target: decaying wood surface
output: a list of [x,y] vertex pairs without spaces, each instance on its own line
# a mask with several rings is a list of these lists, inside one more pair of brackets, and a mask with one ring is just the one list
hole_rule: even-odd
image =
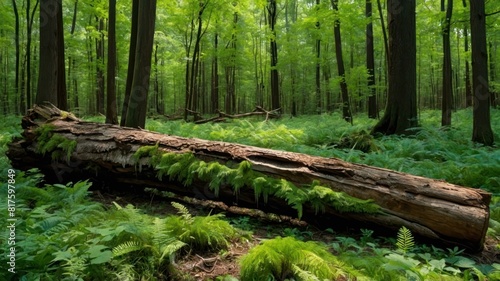
[[[178,183],[158,180],[153,169],[145,165],[148,159],[142,159],[144,165],[140,173],[136,168],[136,163],[132,156],[142,146],[158,145],[161,150],[176,152],[190,151],[200,160],[237,163],[245,160],[252,163],[252,169],[270,176],[286,179],[298,186],[317,180],[336,191],[340,191],[361,199],[371,199],[382,208],[383,214],[364,214],[340,213],[328,207],[323,214],[316,215],[311,207],[304,209],[304,221],[320,221],[325,226],[338,224],[337,220],[355,222],[360,226],[373,225],[394,230],[406,225],[413,233],[447,245],[457,245],[476,252],[482,249],[489,221],[489,206],[491,195],[485,191],[453,185],[444,181],[425,178],[381,168],[349,163],[338,159],[317,157],[298,153],[273,150],[237,144],[166,135],[139,129],[125,128],[113,125],[84,122],[71,115],[46,106],[35,106],[23,120],[23,138],[10,143],[8,154],[14,167],[22,169],[38,167],[48,176],[63,181],[89,178],[106,183],[143,188],[154,187],[184,195],[221,201],[229,206],[234,205],[257,208],[283,215],[296,215],[296,211],[279,198],[269,198],[268,204],[256,203],[253,191],[249,188],[242,188],[236,199],[231,188],[221,188],[217,199],[207,187],[207,183],[195,182],[187,188]],[[69,161],[53,161],[50,156],[37,154],[36,128],[49,122],[54,128],[53,132],[78,143]]]

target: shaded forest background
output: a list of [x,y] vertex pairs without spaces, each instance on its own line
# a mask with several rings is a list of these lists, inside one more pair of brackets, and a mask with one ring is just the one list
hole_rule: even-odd
[[[298,0],[276,1],[235,1],[209,0],[205,1],[159,1],[156,6],[151,68],[144,70],[149,73],[148,114],[171,114],[182,112],[186,108],[205,114],[213,114],[217,110],[233,113],[250,111],[257,105],[291,114],[312,114],[335,111],[344,108],[347,99],[349,112],[355,113],[368,111],[371,99],[370,117],[376,117],[385,106],[387,98],[387,50],[384,30],[387,25],[387,1],[302,1]],[[1,113],[5,114],[22,114],[34,103],[38,85],[39,65],[45,62],[39,58],[40,40],[40,15],[61,12],[63,37],[64,73],[67,109],[82,115],[106,114],[106,88],[116,87],[116,106],[120,107],[124,102],[132,29],[132,1],[119,1],[116,5],[116,19],[111,17],[109,4],[115,1],[70,0],[58,1],[26,1],[4,1],[0,6],[0,45]],[[444,89],[450,89],[452,95],[449,103],[453,110],[472,106],[471,38],[468,1],[442,1],[416,1],[416,29],[417,109],[441,109]],[[499,56],[499,20],[500,2],[489,0],[485,1],[489,88],[491,95],[491,104],[495,105],[500,86],[496,64]],[[109,67],[110,27],[116,20],[116,72],[114,76],[105,77]],[[370,41],[373,45],[373,58],[368,58]],[[447,68],[452,78],[448,81],[443,78]],[[349,92],[347,96],[341,94],[343,88]],[[447,33],[449,37],[448,45],[444,42]],[[373,32],[366,28],[371,22]],[[366,64],[373,59],[374,66]],[[341,72],[340,63],[345,69]]]

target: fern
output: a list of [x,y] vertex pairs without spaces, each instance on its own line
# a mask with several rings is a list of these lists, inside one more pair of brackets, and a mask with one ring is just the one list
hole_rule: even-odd
[[307,193],[303,190],[297,187],[293,184],[287,180],[281,179],[277,184],[275,194],[278,197],[286,200],[293,208],[297,210],[298,218],[301,218],[303,214],[303,204],[308,200]]
[[414,238],[410,230],[404,226],[402,226],[398,231],[396,244],[397,248],[405,254],[413,248],[415,244],[414,242]]
[[177,211],[188,225],[193,223],[193,219],[188,209],[183,205],[179,203],[175,202],[171,202],[171,204]]
[[320,186],[318,182],[313,182],[310,186],[297,187],[292,183],[284,179],[276,179],[253,171],[250,161],[241,161],[234,169],[215,161],[208,163],[196,159],[193,153],[160,153],[157,146],[147,146],[137,150],[134,156],[138,162],[141,157],[155,155],[158,161],[151,161],[157,171],[157,177],[161,180],[164,175],[168,175],[170,180],[176,180],[181,182],[186,186],[191,184],[195,180],[200,180],[208,183],[209,189],[214,192],[215,197],[219,196],[220,188],[231,187],[234,195],[238,196],[240,189],[246,186],[253,188],[257,205],[261,196],[267,204],[269,194],[285,200],[293,208],[297,210],[297,217],[302,218],[304,204],[311,204],[316,212],[324,211],[327,205],[341,212],[374,213],[380,212],[380,208],[370,200],[362,200],[352,197],[340,192],[335,192],[329,188]]
[[229,240],[237,236],[236,230],[226,221],[222,220],[223,216],[222,214],[210,215],[203,217],[192,217],[186,207],[178,203],[172,202],[172,204],[178,211],[181,217],[175,216],[168,217],[165,221],[165,230],[171,233],[172,236],[189,245],[195,249],[204,250],[225,249],[229,244]]
[[143,244],[137,241],[128,241],[126,242],[121,244],[117,246],[112,249],[113,255],[113,257],[119,257],[130,253],[133,252],[142,250],[144,248]]
[[336,280],[341,276],[346,276],[346,271],[355,271],[340,262],[337,258],[327,251],[325,247],[313,242],[304,242],[291,237],[282,238],[277,236],[277,238],[265,241],[261,244],[251,249],[240,261],[241,270],[240,275],[242,281],[251,280],[277,280],[294,279],[307,281],[312,280]]

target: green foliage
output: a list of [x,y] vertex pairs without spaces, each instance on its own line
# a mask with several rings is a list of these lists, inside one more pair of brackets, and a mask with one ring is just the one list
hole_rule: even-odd
[[55,127],[49,124],[45,124],[35,129],[35,134],[37,135],[36,140],[38,143],[38,151],[44,155],[50,152],[53,160],[61,159],[65,157],[66,161],[69,161],[72,154],[76,148],[77,144],[76,140],[71,140],[59,134],[53,132]]
[[242,281],[251,280],[286,280],[292,278],[296,280],[335,280],[340,276],[348,276],[348,272],[354,271],[352,269],[340,262],[337,258],[327,251],[326,247],[314,242],[304,242],[291,237],[282,238],[277,236],[277,238],[265,241],[260,245],[253,248],[240,261],[241,268],[240,277]]
[[[35,187],[41,177],[30,175],[28,179],[24,173],[19,172],[16,177],[16,275],[5,272],[0,273],[0,280],[126,280],[162,280],[173,274],[175,268],[171,266],[177,252],[187,246],[176,234],[175,222],[185,225],[191,223],[185,230],[189,231],[183,238],[196,247],[206,249],[217,249],[227,247],[229,239],[237,237],[238,233],[225,221],[220,220],[222,215],[202,217],[191,217],[185,208],[178,205],[182,217],[174,216],[166,218],[156,218],[145,214],[131,205],[123,207],[115,203],[115,208],[107,210],[100,204],[93,201],[88,197],[90,184],[86,181],[75,183],[48,185],[42,188]],[[3,211],[0,215],[3,238],[8,236],[7,213]],[[7,209],[5,188],[1,188],[0,207]],[[0,250],[0,262],[7,263],[7,248],[3,246]]]
[[346,136],[342,137],[336,145],[339,148],[356,149],[366,153],[379,150],[378,149],[374,138],[371,134],[364,130],[360,130],[362,131],[352,133]]
[[187,244],[194,250],[214,250],[227,249],[231,240],[237,237],[237,232],[227,221],[223,220],[224,216],[223,214],[210,215],[201,217],[200,216],[192,217],[186,207],[178,203],[173,202],[172,204],[177,210],[180,216],[169,216],[165,221],[165,229],[181,241]]
[[146,156],[149,160],[149,165],[154,167],[157,171],[157,176],[161,180],[165,175],[169,176],[169,180],[176,180],[187,186],[197,179],[208,183],[211,191],[218,197],[220,188],[230,186],[237,197],[240,189],[246,187],[253,188],[257,203],[262,196],[266,204],[270,195],[283,199],[298,212],[298,218],[303,217],[303,204],[311,204],[317,213],[324,212],[326,206],[332,207],[340,212],[367,213],[377,213],[381,209],[371,200],[363,200],[352,197],[342,192],[336,192],[327,187],[321,186],[319,182],[313,182],[310,186],[297,187],[292,183],[284,179],[278,179],[253,171],[250,161],[242,161],[232,168],[214,161],[209,163],[199,160],[190,152],[182,153],[162,152],[160,148],[156,146],[145,146],[138,149],[134,155],[134,160],[138,163]]
[[415,244],[414,243],[414,238],[410,230],[404,226],[402,226],[399,230],[397,236],[397,240],[396,245],[398,249],[399,250],[405,254],[413,248]]

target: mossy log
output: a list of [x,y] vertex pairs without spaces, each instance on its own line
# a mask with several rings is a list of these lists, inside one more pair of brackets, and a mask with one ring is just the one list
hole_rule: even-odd
[[[48,179],[64,181],[90,178],[95,181],[110,185],[139,188],[153,187],[183,195],[220,201],[230,206],[252,207],[282,215],[296,216],[299,208],[305,221],[329,227],[349,222],[360,227],[376,226],[396,232],[402,225],[408,227],[413,234],[428,238],[445,246],[456,245],[474,251],[482,250],[489,221],[489,206],[491,194],[481,190],[457,186],[444,181],[425,178],[381,168],[349,163],[341,160],[230,143],[166,135],[139,129],[126,128],[113,125],[85,122],[52,106],[35,106],[22,120],[23,137],[11,143],[7,154],[15,168],[26,169],[36,167],[42,170]],[[209,180],[205,170],[194,176],[189,176],[194,170],[183,173],[191,178],[172,177],[167,170],[162,178],[158,175],[162,161],[155,159],[169,153],[181,153],[191,155],[189,165],[203,166],[215,162],[235,168],[218,173],[230,174],[236,170],[246,168],[252,170],[244,175],[250,180],[271,179],[270,185],[283,185],[290,189],[275,191],[273,186],[266,192],[253,190],[253,183],[245,182],[236,188],[223,180]],[[356,211],[350,212],[329,203],[327,195],[346,200],[341,194],[345,194],[359,201],[361,207],[375,203],[378,211]],[[312,188],[316,193],[317,199],[325,201],[320,206],[308,203],[311,198],[299,202],[295,199],[287,197],[288,192],[299,192],[306,197],[312,196]],[[325,195],[324,186],[338,193]],[[304,193],[307,188],[311,193]]]

